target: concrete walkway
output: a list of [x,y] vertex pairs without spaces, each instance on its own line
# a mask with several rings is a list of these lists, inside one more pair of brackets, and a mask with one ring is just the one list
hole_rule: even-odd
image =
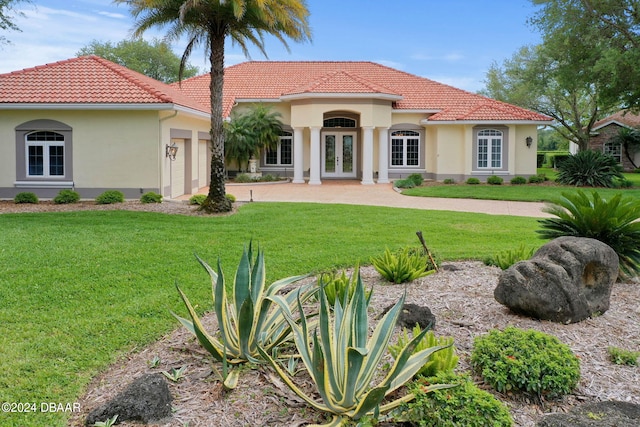
[[[297,202],[326,203],[381,206],[431,210],[440,210],[464,212],[473,212],[497,215],[508,215],[532,217],[547,217],[551,216],[541,211],[544,203],[442,198],[418,197],[403,196],[394,190],[392,184],[361,185],[359,181],[325,181],[320,185],[277,183],[226,184],[226,192],[235,196],[238,201],[247,202],[251,200],[255,202]],[[207,194],[208,188],[201,188],[198,194]],[[189,195],[181,197],[188,199]]]

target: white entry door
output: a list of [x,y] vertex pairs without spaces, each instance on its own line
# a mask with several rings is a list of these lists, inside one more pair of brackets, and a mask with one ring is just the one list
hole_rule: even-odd
[[322,177],[352,178],[356,176],[356,146],[356,132],[325,132],[322,137]]

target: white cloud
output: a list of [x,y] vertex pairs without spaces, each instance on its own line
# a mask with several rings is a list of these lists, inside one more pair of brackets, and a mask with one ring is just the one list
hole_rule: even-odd
[[125,14],[107,12],[105,11],[98,11],[97,13],[100,15],[105,16],[110,18],[119,19],[128,19],[128,16],[124,15]]

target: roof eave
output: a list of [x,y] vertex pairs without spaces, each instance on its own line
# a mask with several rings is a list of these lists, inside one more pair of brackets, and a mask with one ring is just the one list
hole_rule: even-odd
[[425,119],[421,120],[421,124],[426,126],[430,125],[451,124],[462,124],[485,125],[511,124],[534,125],[551,125],[554,120],[433,120]]
[[106,110],[115,111],[115,110],[138,111],[151,110],[156,111],[175,110],[196,116],[210,118],[210,113],[191,108],[169,103],[134,103],[130,104],[114,103],[0,103],[0,110]]
[[308,99],[333,99],[337,98],[344,99],[378,99],[392,101],[399,101],[403,99],[402,95],[378,93],[301,93],[299,94],[291,94],[283,95],[279,98],[284,101]]
[[392,113],[397,114],[413,114],[417,113],[422,114],[436,114],[442,111],[442,109],[394,109],[393,108]]
[[591,129],[591,131],[596,131],[609,125],[614,124],[627,128],[633,128],[633,126],[628,125],[621,122],[617,120],[610,120],[608,121],[603,123]]

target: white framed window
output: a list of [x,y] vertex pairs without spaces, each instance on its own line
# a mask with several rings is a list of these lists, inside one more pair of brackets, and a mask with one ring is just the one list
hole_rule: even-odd
[[610,142],[605,142],[603,146],[603,153],[612,156],[618,162],[616,163],[621,163],[622,161],[622,148],[620,143]]
[[265,151],[265,166],[289,166],[293,165],[293,137],[291,132],[286,132],[286,131],[281,134],[278,146],[275,150],[267,149]]
[[391,134],[391,167],[418,167],[420,163],[420,133],[415,131],[407,130],[400,131],[393,131]]
[[65,139],[63,135],[59,133],[50,131],[40,131],[27,134],[25,139],[26,177],[63,177],[65,174]]
[[502,168],[503,158],[503,132],[495,129],[486,129],[478,132],[477,149],[477,167],[480,169],[498,169]]

